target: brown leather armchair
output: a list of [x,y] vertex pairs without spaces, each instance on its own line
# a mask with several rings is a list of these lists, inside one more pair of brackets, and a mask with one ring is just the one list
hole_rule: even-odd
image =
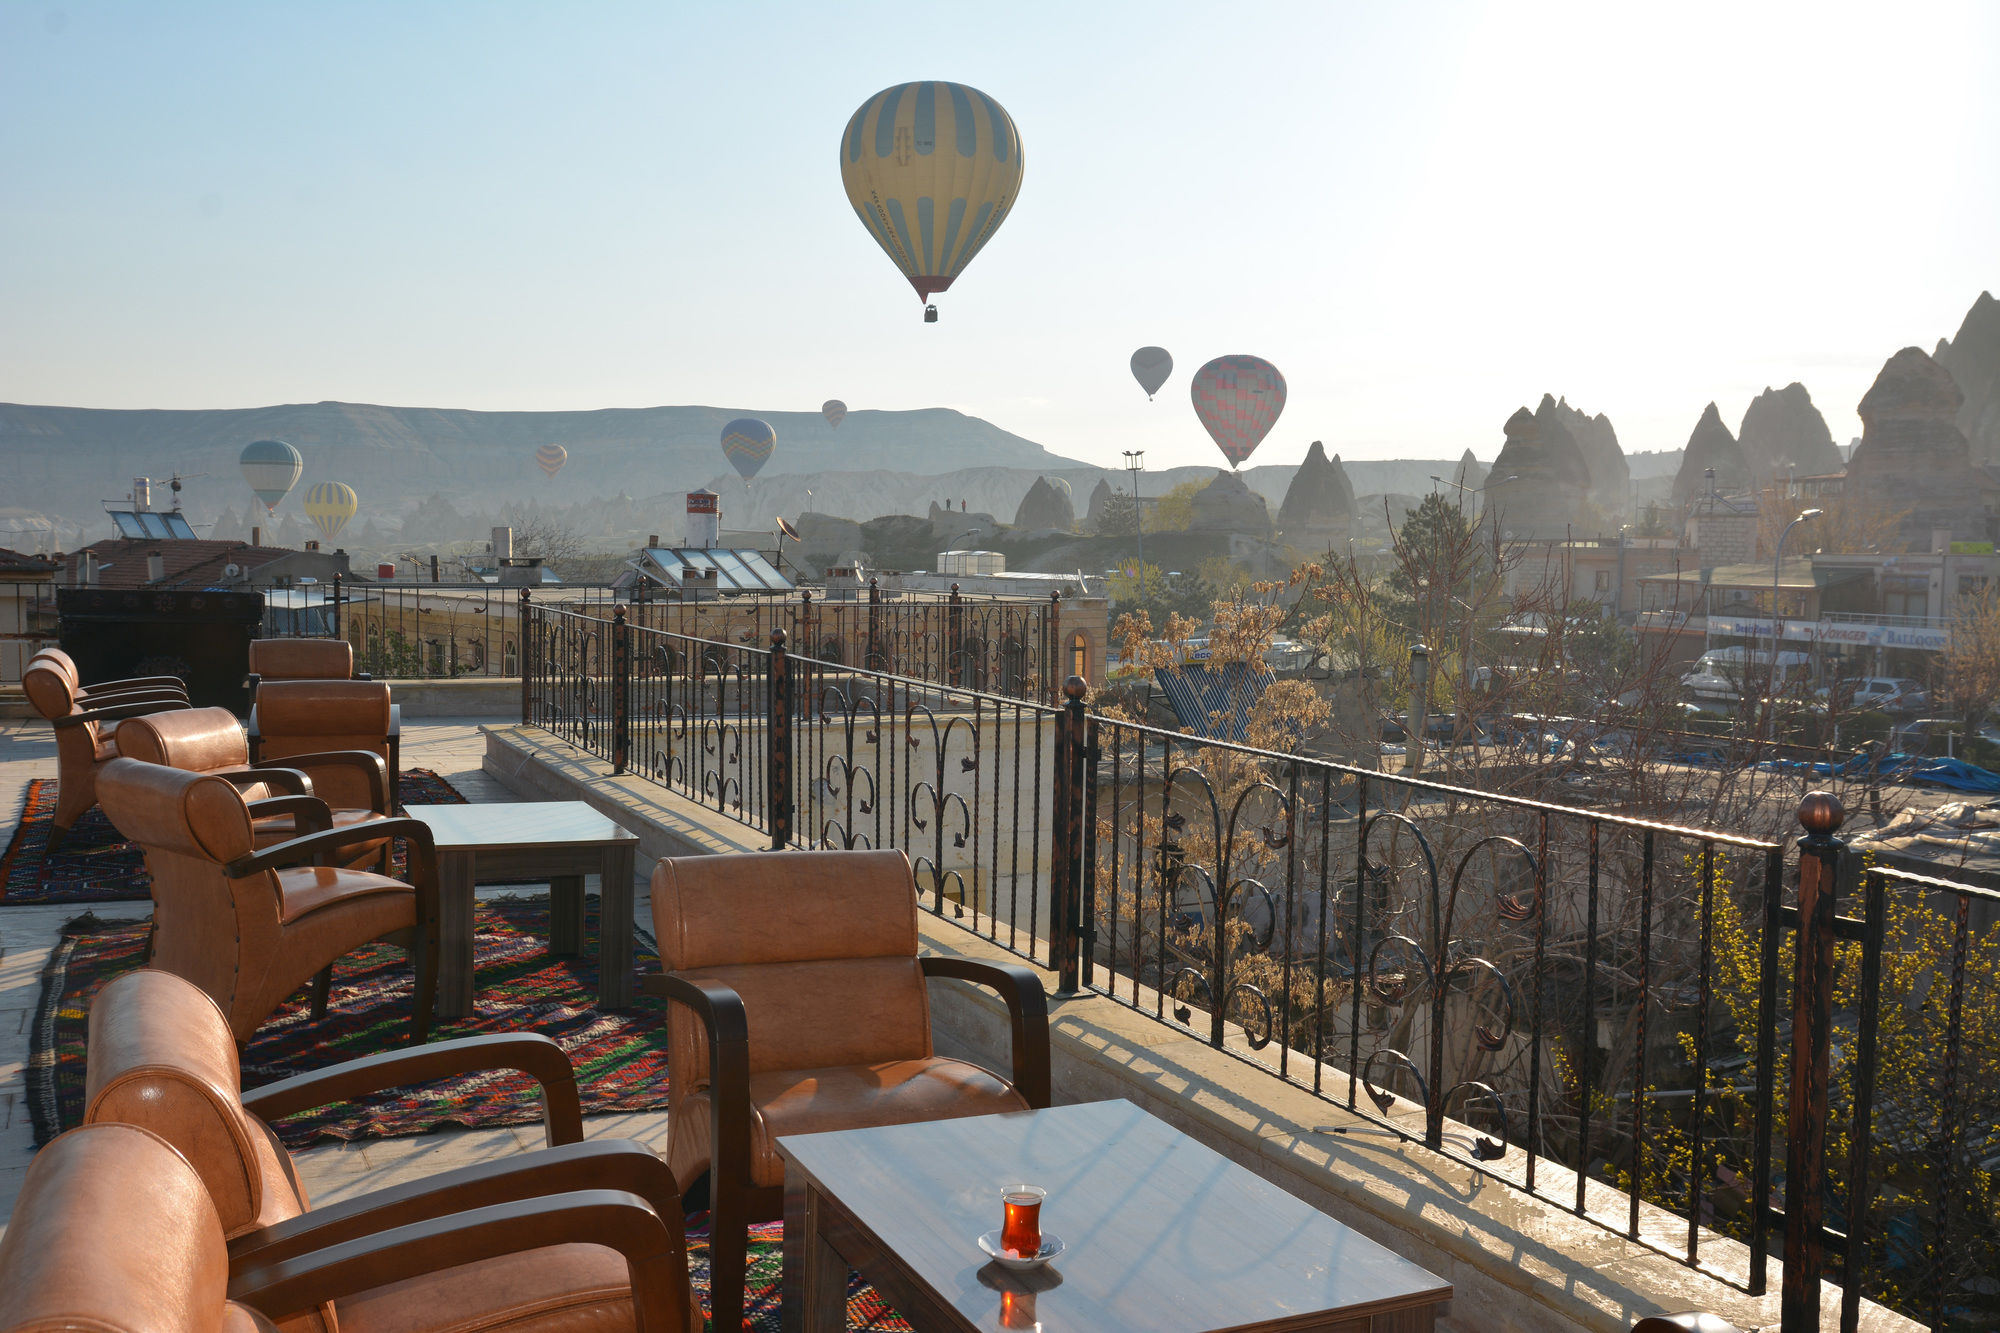
[[23,674],[23,688],[33,708],[52,725],[57,748],[58,770],[57,798],[48,845],[52,849],[60,843],[77,820],[97,803],[96,780],[102,767],[117,757],[113,736],[120,721],[145,714],[189,708],[185,693],[147,686],[86,699],[81,695],[66,655],[45,652],[32,659]]
[[[360,750],[380,755],[388,768],[390,809],[397,808],[399,740],[389,684],[376,681],[268,681],[259,690],[251,721],[251,761],[267,764],[301,755]],[[359,808],[368,806],[373,793],[360,778],[331,774],[316,779],[316,793],[336,807]]]
[[[670,1080],[674,1091],[667,1159],[675,1178],[688,1186],[707,1171],[712,1206],[711,1307],[716,1329],[741,1327],[748,1224],[783,1216],[783,1168],[774,1141],[787,1135],[1043,1108],[1051,1101],[1046,999],[1038,976],[1027,967],[919,955],[916,890],[908,860],[900,850],[779,852],[661,859],[651,881],[652,913],[665,973],[641,978],[645,990],[669,999]],[[1013,1083],[975,1065],[934,1055],[926,981],[939,976],[975,981],[999,991],[1012,1015]]]
[[[435,853],[428,826],[401,817],[318,831],[258,850],[249,805],[229,781],[120,757],[105,766],[97,785],[107,816],[144,849],[155,905],[153,963],[198,985],[222,1007],[239,1047],[286,997],[332,962],[368,941],[385,938],[410,950],[416,959],[416,987],[410,1034],[412,1045],[424,1042],[435,1001],[438,960],[438,884]],[[336,860],[344,850],[385,838],[404,839],[409,881],[313,861]]]
[[[347,1333],[380,1329],[576,1333],[633,1326],[654,1330],[700,1329],[699,1313],[689,1288],[678,1187],[663,1162],[645,1146],[620,1139],[583,1142],[574,1070],[556,1043],[532,1033],[495,1034],[369,1057],[241,1093],[229,1026],[213,1002],[192,985],[164,972],[143,969],[112,980],[94,998],[89,1023],[85,1125],[125,1124],[156,1133],[181,1154],[202,1184],[227,1247],[232,1292],[299,1333],[337,1325]],[[465,1073],[508,1069],[530,1073],[543,1087],[549,1148],[399,1184],[326,1207],[312,1208],[269,1121],[367,1092]],[[334,1246],[373,1257],[336,1266],[352,1280],[333,1290],[308,1280]],[[586,1227],[592,1209],[604,1209],[603,1191],[622,1192],[616,1227]],[[491,1249],[445,1238],[476,1219]],[[641,1251],[621,1242],[649,1232]]]
[[353,647],[347,640],[336,638],[270,638],[251,641],[248,652],[248,674],[245,681],[253,704],[261,683],[267,681],[335,680],[372,680],[368,673],[355,671]]
[[101,682],[88,686],[81,685],[79,672],[73,659],[61,648],[45,648],[37,652],[31,660],[47,660],[67,675],[79,701],[107,702],[114,696],[138,693],[156,693],[186,697],[186,682],[180,677],[171,675],[138,677]]

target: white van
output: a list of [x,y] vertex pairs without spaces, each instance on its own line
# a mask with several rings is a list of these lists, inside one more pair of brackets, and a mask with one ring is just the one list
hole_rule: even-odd
[[[1697,660],[1692,671],[1681,678],[1682,686],[1691,694],[1701,698],[1724,700],[1740,699],[1747,690],[1757,696],[1764,694],[1771,669],[1771,652],[1738,646],[1711,650]],[[1809,682],[1813,673],[1812,657],[1809,653],[1780,651],[1777,656],[1777,682],[1779,690]]]

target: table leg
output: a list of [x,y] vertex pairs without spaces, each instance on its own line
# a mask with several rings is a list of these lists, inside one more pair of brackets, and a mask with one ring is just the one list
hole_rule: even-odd
[[438,852],[440,936],[437,1014],[439,1018],[459,1018],[473,1013],[474,942],[473,937],[474,889],[474,854],[470,851]]
[[821,1203],[818,1193],[803,1183],[788,1180],[786,1188],[782,1270],[782,1316],[784,1333],[840,1333],[846,1326],[846,1300],[849,1266],[820,1233]]
[[600,937],[599,942],[600,1006],[607,1009],[628,1009],[634,1001],[633,967],[634,851],[631,842],[607,846],[601,859]]
[[555,955],[575,955],[583,952],[585,897],[583,877],[579,875],[553,876],[550,881],[551,895],[550,952]]

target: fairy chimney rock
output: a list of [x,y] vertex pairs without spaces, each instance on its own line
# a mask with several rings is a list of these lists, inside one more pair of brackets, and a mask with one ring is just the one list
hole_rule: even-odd
[[[1583,511],[1589,472],[1573,439],[1551,418],[1553,441],[1543,434],[1544,419],[1523,407],[1505,422],[1505,442],[1490,472],[1499,479],[1487,482],[1482,518],[1496,518],[1504,536],[1520,539],[1564,536],[1574,527]],[[1554,400],[1545,400],[1552,409]]]
[[1070,531],[1075,528],[1075,514],[1071,496],[1044,476],[1038,476],[1020,503],[1012,526],[1025,531],[1045,530]]
[[2000,304],[1991,293],[1982,292],[1967,314],[1955,338],[1940,341],[1934,359],[1948,371],[1965,397],[1956,422],[1967,437],[1975,464],[2000,464]]
[[1848,463],[1844,494],[1862,496],[1903,514],[1900,536],[1916,550],[1928,549],[1930,533],[1947,527],[1955,540],[1991,540],[1991,518],[2000,501],[2000,484],[1972,462],[1970,446],[1957,418],[1966,398],[1947,370],[1923,350],[1908,346],[1891,357],[1857,407],[1865,428],[1861,442]]
[[1232,471],[1218,471],[1217,477],[1192,496],[1193,519],[1190,530],[1233,533],[1262,538],[1270,536],[1272,526],[1267,504],[1262,496],[1252,491],[1239,473]]
[[1768,387],[1751,402],[1744,416],[1738,437],[1739,446],[1755,480],[1781,480],[1838,472],[1844,464],[1825,421],[1802,383],[1793,382],[1780,391]]
[[1289,484],[1278,514],[1278,528],[1294,541],[1317,546],[1322,535],[1330,541],[1346,535],[1356,509],[1354,491],[1337,454],[1329,459],[1321,441],[1314,441]]
[[1718,494],[1744,493],[1752,487],[1751,472],[1740,445],[1721,420],[1716,403],[1711,402],[1706,407],[1688,441],[1674,484],[1673,495],[1676,505],[1683,507],[1709,490],[1708,470],[1714,470],[1713,487]]

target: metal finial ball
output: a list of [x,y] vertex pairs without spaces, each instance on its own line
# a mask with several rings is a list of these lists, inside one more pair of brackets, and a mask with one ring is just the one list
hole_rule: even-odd
[[770,639],[772,646],[782,648],[785,644],[788,637],[783,627],[774,627],[771,632]]
[[629,609],[627,605],[621,602],[614,605],[613,610],[614,617],[624,617],[628,615]]
[[1809,834],[1819,837],[1830,836],[1838,830],[1846,818],[1846,811],[1841,801],[1832,793],[1814,790],[1803,798],[1797,812],[1799,822]]
[[1080,676],[1070,675],[1064,682],[1063,690],[1066,697],[1074,701],[1081,701],[1087,692],[1087,684]]

